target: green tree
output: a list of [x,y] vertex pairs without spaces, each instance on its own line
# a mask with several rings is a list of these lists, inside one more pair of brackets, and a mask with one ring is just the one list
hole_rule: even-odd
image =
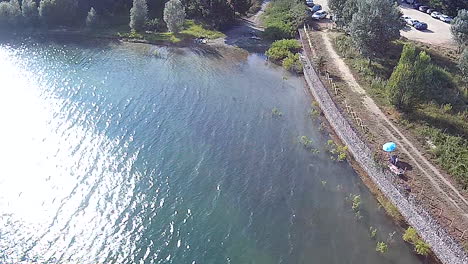
[[468,83],[468,47],[466,47],[463,52],[459,60],[458,65],[459,68],[466,83],[467,81]]
[[96,12],[94,8],[92,6],[87,15],[86,20],[85,22],[87,27],[92,27],[96,25],[98,21],[98,17]]
[[21,19],[21,11],[19,5],[18,0],[12,0],[8,2],[0,2],[0,27],[7,27],[16,26],[20,23]]
[[147,2],[146,0],[133,0],[133,5],[130,11],[130,28],[135,31],[140,31],[144,28],[148,13],[148,9]]
[[398,109],[407,111],[413,109],[424,97],[434,84],[434,77],[435,67],[429,62],[431,61],[430,56],[423,51],[417,55],[414,45],[406,44],[404,47],[398,64],[395,68],[387,84],[387,95],[390,102],[393,105]]
[[39,7],[39,16],[43,22],[49,25],[71,25],[77,22],[75,20],[78,10],[78,2],[74,0],[41,0]]
[[355,13],[358,12],[358,0],[329,0],[329,5],[331,10],[332,10],[334,17],[334,19],[337,25],[343,28],[347,28],[350,24]]
[[393,0],[363,0],[358,3],[358,12],[353,15],[350,27],[350,34],[353,41],[361,54],[369,59],[369,64],[371,64],[373,58],[379,54],[383,54],[388,49],[390,42],[399,38],[403,25],[400,18],[401,14]]
[[466,10],[459,10],[458,13],[457,17],[452,21],[451,30],[452,33],[455,40],[459,46],[460,49],[464,48],[463,47],[468,45],[468,11]]
[[164,20],[166,23],[169,31],[171,32],[178,33],[182,28],[184,24],[185,20],[185,16],[186,16],[184,8],[180,0],[171,0],[166,3],[164,10]]
[[35,0],[23,0],[22,5],[22,14],[24,18],[26,23],[31,24],[32,24],[37,21],[39,15],[38,10],[37,4]]
[[229,3],[234,11],[240,13],[240,14],[244,14],[249,10],[251,6],[251,2],[248,0],[228,0],[229,2]]

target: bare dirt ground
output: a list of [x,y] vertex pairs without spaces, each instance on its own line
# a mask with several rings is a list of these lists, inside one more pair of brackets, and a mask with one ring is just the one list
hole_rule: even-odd
[[[408,26],[401,31],[401,35],[406,38],[412,40],[418,41],[423,43],[455,49],[456,45],[453,39],[452,35],[450,31],[450,24],[445,23],[437,19],[433,18],[429,15],[412,8],[406,4],[401,4],[400,9],[404,15],[408,16],[412,18],[428,24],[428,30],[420,31]],[[322,5],[323,9],[329,12],[330,10],[328,6],[328,0],[315,0],[314,3]]]
[[267,6],[270,0],[267,0],[263,2],[260,10],[255,14],[251,16],[247,17],[240,18],[235,22],[237,23],[225,32],[226,37],[215,40],[210,41],[209,44],[215,46],[226,45],[241,48],[246,50],[250,52],[256,52],[261,53],[265,52],[272,43],[261,38],[263,30],[261,19],[262,14],[264,13]]
[[327,25],[322,25],[323,31],[315,31],[311,32],[316,54],[326,57],[327,69],[333,77],[340,88],[341,94],[337,96],[337,102],[343,104],[344,100],[357,112],[359,116],[370,129],[370,134],[367,138],[374,150],[379,151],[382,144],[388,141],[395,141],[398,146],[398,154],[403,162],[407,163],[409,169],[401,182],[410,186],[412,191],[420,194],[422,203],[431,211],[443,226],[447,226],[447,230],[456,238],[461,239],[464,231],[468,229],[468,199],[466,191],[459,190],[450,176],[435,166],[425,157],[423,149],[414,137],[391,120],[391,116],[387,116],[387,111],[382,111],[354,77],[353,72],[336,52],[332,44],[332,40],[334,33],[327,30]]

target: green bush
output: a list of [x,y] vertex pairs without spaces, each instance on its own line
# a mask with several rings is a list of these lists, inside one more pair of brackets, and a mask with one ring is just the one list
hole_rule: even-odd
[[298,73],[302,73],[303,71],[303,66],[301,62],[300,63],[299,54],[297,53],[295,54],[289,54],[288,57],[283,60],[282,65],[286,70],[292,71]]
[[468,141],[462,137],[449,135],[438,129],[426,127],[419,131],[422,135],[430,139],[435,148],[431,149],[431,151],[434,155],[438,163],[452,175],[454,176],[464,189],[468,189]]
[[283,40],[278,40],[272,43],[271,47],[267,50],[266,54],[268,58],[275,62],[281,62],[282,66],[286,69],[298,73],[302,73],[303,69],[302,63],[300,61],[300,57],[297,52],[301,49],[301,45],[297,40],[291,39],[281,39]]
[[274,40],[286,38],[291,38],[296,35],[296,31],[299,26],[303,24],[307,16],[307,9],[304,2],[299,0],[273,0],[268,6],[263,17],[264,27],[265,25],[264,37],[270,39]]
[[267,50],[266,55],[267,55],[269,59],[276,61],[281,61],[291,55],[295,53],[301,49],[301,46],[297,40],[291,39],[281,39],[283,40],[278,40],[272,43],[272,44],[269,50]]

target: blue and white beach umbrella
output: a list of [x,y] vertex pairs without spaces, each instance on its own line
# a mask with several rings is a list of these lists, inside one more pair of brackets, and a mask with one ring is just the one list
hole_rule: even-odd
[[383,150],[387,152],[391,152],[396,150],[397,146],[396,143],[392,142],[388,142],[383,145]]

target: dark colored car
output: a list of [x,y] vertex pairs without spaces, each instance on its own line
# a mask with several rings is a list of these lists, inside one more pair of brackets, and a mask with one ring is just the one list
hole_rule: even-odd
[[425,12],[430,8],[427,6],[423,6],[425,5],[419,7],[419,11],[424,12]]
[[318,5],[315,5],[311,8],[310,9],[312,13],[314,13],[322,9],[322,6],[317,4]]
[[415,23],[414,26],[415,29],[423,31],[421,30],[427,30],[428,26],[427,24],[423,22],[418,22],[420,23]]
[[413,3],[412,7],[415,9],[418,9],[419,11],[419,7],[423,5],[418,3]]
[[311,0],[307,0],[306,3],[307,6],[312,7],[314,6],[314,2]]

